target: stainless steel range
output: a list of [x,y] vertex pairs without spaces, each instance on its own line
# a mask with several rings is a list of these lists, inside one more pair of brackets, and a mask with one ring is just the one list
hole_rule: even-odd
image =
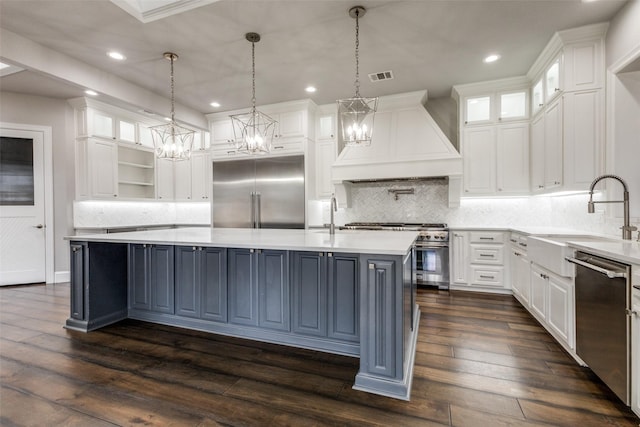
[[346,224],[340,229],[355,230],[369,230],[418,231],[419,235],[414,245],[413,256],[413,282],[419,286],[435,286],[441,289],[449,289],[449,231],[446,224],[442,223],[379,223],[355,222]]

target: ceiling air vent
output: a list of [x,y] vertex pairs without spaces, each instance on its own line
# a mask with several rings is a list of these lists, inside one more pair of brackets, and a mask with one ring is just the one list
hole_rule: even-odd
[[372,73],[368,75],[371,82],[376,82],[386,80],[394,79],[392,71],[383,71],[385,72]]

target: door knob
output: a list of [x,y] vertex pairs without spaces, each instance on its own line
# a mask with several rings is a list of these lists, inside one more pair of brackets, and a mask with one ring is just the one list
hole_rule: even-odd
[[44,225],[43,224],[39,224],[35,226],[32,227],[40,229],[44,228]]

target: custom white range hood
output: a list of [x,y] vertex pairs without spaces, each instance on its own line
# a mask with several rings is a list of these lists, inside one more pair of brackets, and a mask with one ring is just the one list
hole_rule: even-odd
[[460,183],[462,172],[462,157],[423,106],[427,99],[427,91],[418,91],[384,97],[380,97],[378,111],[375,117],[372,144],[365,147],[344,147],[332,167],[332,179],[336,187],[336,194],[340,201],[349,205],[349,186],[350,182],[443,177],[448,177],[450,189],[450,205],[456,205],[459,199]]

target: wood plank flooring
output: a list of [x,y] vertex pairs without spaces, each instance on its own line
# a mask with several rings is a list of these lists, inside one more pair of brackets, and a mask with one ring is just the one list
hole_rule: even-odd
[[404,402],[352,390],[358,359],[273,345],[128,320],[89,334],[68,331],[62,327],[69,313],[69,284],[4,287],[0,291],[0,425],[7,426],[168,426],[313,426],[336,425],[433,426],[523,426],[538,425],[583,426],[638,426],[640,422],[587,368],[580,368],[512,297],[419,289],[418,300],[422,311],[411,402]]

